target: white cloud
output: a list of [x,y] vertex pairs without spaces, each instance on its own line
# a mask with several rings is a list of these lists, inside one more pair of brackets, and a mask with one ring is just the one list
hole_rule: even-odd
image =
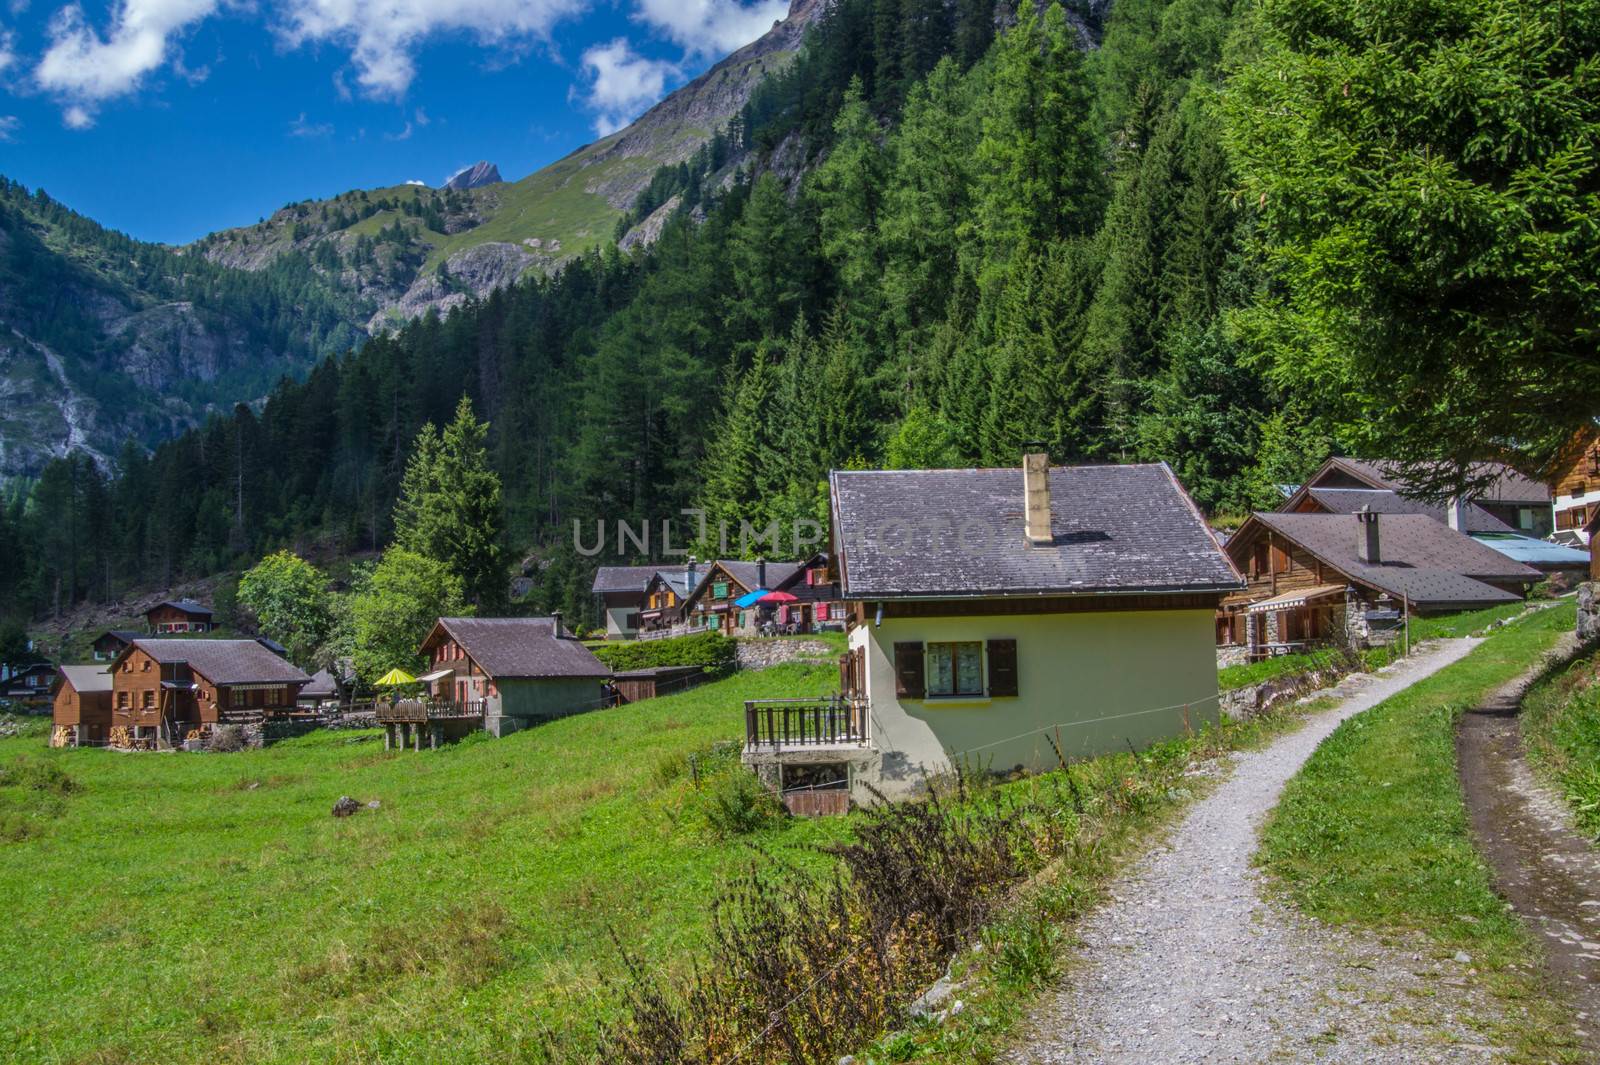
[[410,139],[414,132],[413,122],[407,121],[402,131],[398,133],[385,133],[385,139],[392,141],[405,141]]
[[170,37],[216,11],[218,0],[122,0],[113,9],[109,30],[104,37],[89,25],[83,8],[75,2],[59,10],[47,28],[51,43],[35,69],[35,80],[42,89],[62,97],[68,104],[63,118],[71,128],[85,128],[92,123],[91,108],[95,103],[134,91],[143,77],[162,66],[168,59]]
[[432,121],[423,108],[419,107],[415,110],[414,119],[418,126],[426,127]]
[[426,183],[419,179],[409,179],[404,182],[409,186],[413,186],[428,187]]
[[747,4],[734,0],[636,0],[634,19],[652,26],[692,55],[703,56],[727,53],[754,40],[787,15],[789,0],[760,0]]
[[14,50],[14,34],[10,31],[0,30],[0,74],[14,64],[16,57]]
[[14,142],[16,132],[20,127],[21,123],[18,117],[13,115],[0,115],[0,142]]
[[457,32],[473,34],[483,44],[514,44],[531,37],[545,37],[556,22],[581,10],[581,0],[287,0],[285,38],[292,46],[310,42],[332,41],[349,46],[359,85],[368,96],[397,97],[405,92],[415,75],[413,52],[423,40],[435,34]]
[[330,136],[334,131],[333,125],[325,122],[314,123],[308,121],[306,112],[302,111],[294,120],[289,123],[289,135],[293,137],[310,139]]
[[616,38],[609,42],[589,48],[582,56],[582,67],[589,84],[582,98],[584,105],[596,113],[593,125],[597,134],[603,137],[625,126],[664,94],[668,78],[679,73],[674,64],[637,55],[625,38]]

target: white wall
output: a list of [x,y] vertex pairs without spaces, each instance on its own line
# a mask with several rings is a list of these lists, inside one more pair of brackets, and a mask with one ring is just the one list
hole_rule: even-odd
[[[971,768],[1004,771],[1020,766],[1037,772],[1059,764],[1052,742],[1059,724],[1062,753],[1073,759],[1147,744],[1184,733],[1185,719],[1194,730],[1218,717],[1216,664],[1212,610],[1171,610],[946,618],[886,618],[879,627],[870,620],[850,633],[851,647],[866,646],[872,737],[883,758],[876,786],[891,798],[917,792],[926,774],[937,776],[962,763]],[[1018,697],[899,699],[895,693],[893,643],[983,640],[1004,638],[1017,640]]]

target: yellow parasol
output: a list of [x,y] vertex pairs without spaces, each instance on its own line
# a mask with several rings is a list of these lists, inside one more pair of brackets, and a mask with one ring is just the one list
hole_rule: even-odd
[[402,669],[394,668],[376,681],[376,687],[395,687],[415,683],[416,678]]

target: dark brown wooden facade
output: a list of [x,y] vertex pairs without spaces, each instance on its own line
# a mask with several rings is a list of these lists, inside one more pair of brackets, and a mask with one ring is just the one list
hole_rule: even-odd
[[147,737],[178,743],[194,730],[221,724],[251,724],[270,716],[294,713],[302,682],[218,684],[186,663],[161,663],[137,644],[129,648],[112,666],[112,728],[130,729],[129,739]]
[[185,607],[176,603],[161,603],[146,612],[145,619],[150,632],[156,634],[182,634],[211,632],[215,627],[211,611],[196,604],[192,607]]
[[80,691],[65,672],[53,700],[53,723],[56,729],[72,729],[74,742],[81,744],[100,744],[107,741],[112,722],[112,706],[113,692],[109,690],[96,690]]

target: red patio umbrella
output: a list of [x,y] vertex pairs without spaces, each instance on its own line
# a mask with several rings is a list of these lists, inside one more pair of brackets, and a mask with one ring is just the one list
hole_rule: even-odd
[[760,598],[759,602],[766,603],[790,603],[798,601],[797,597],[792,594],[781,591],[768,592],[768,593]]

